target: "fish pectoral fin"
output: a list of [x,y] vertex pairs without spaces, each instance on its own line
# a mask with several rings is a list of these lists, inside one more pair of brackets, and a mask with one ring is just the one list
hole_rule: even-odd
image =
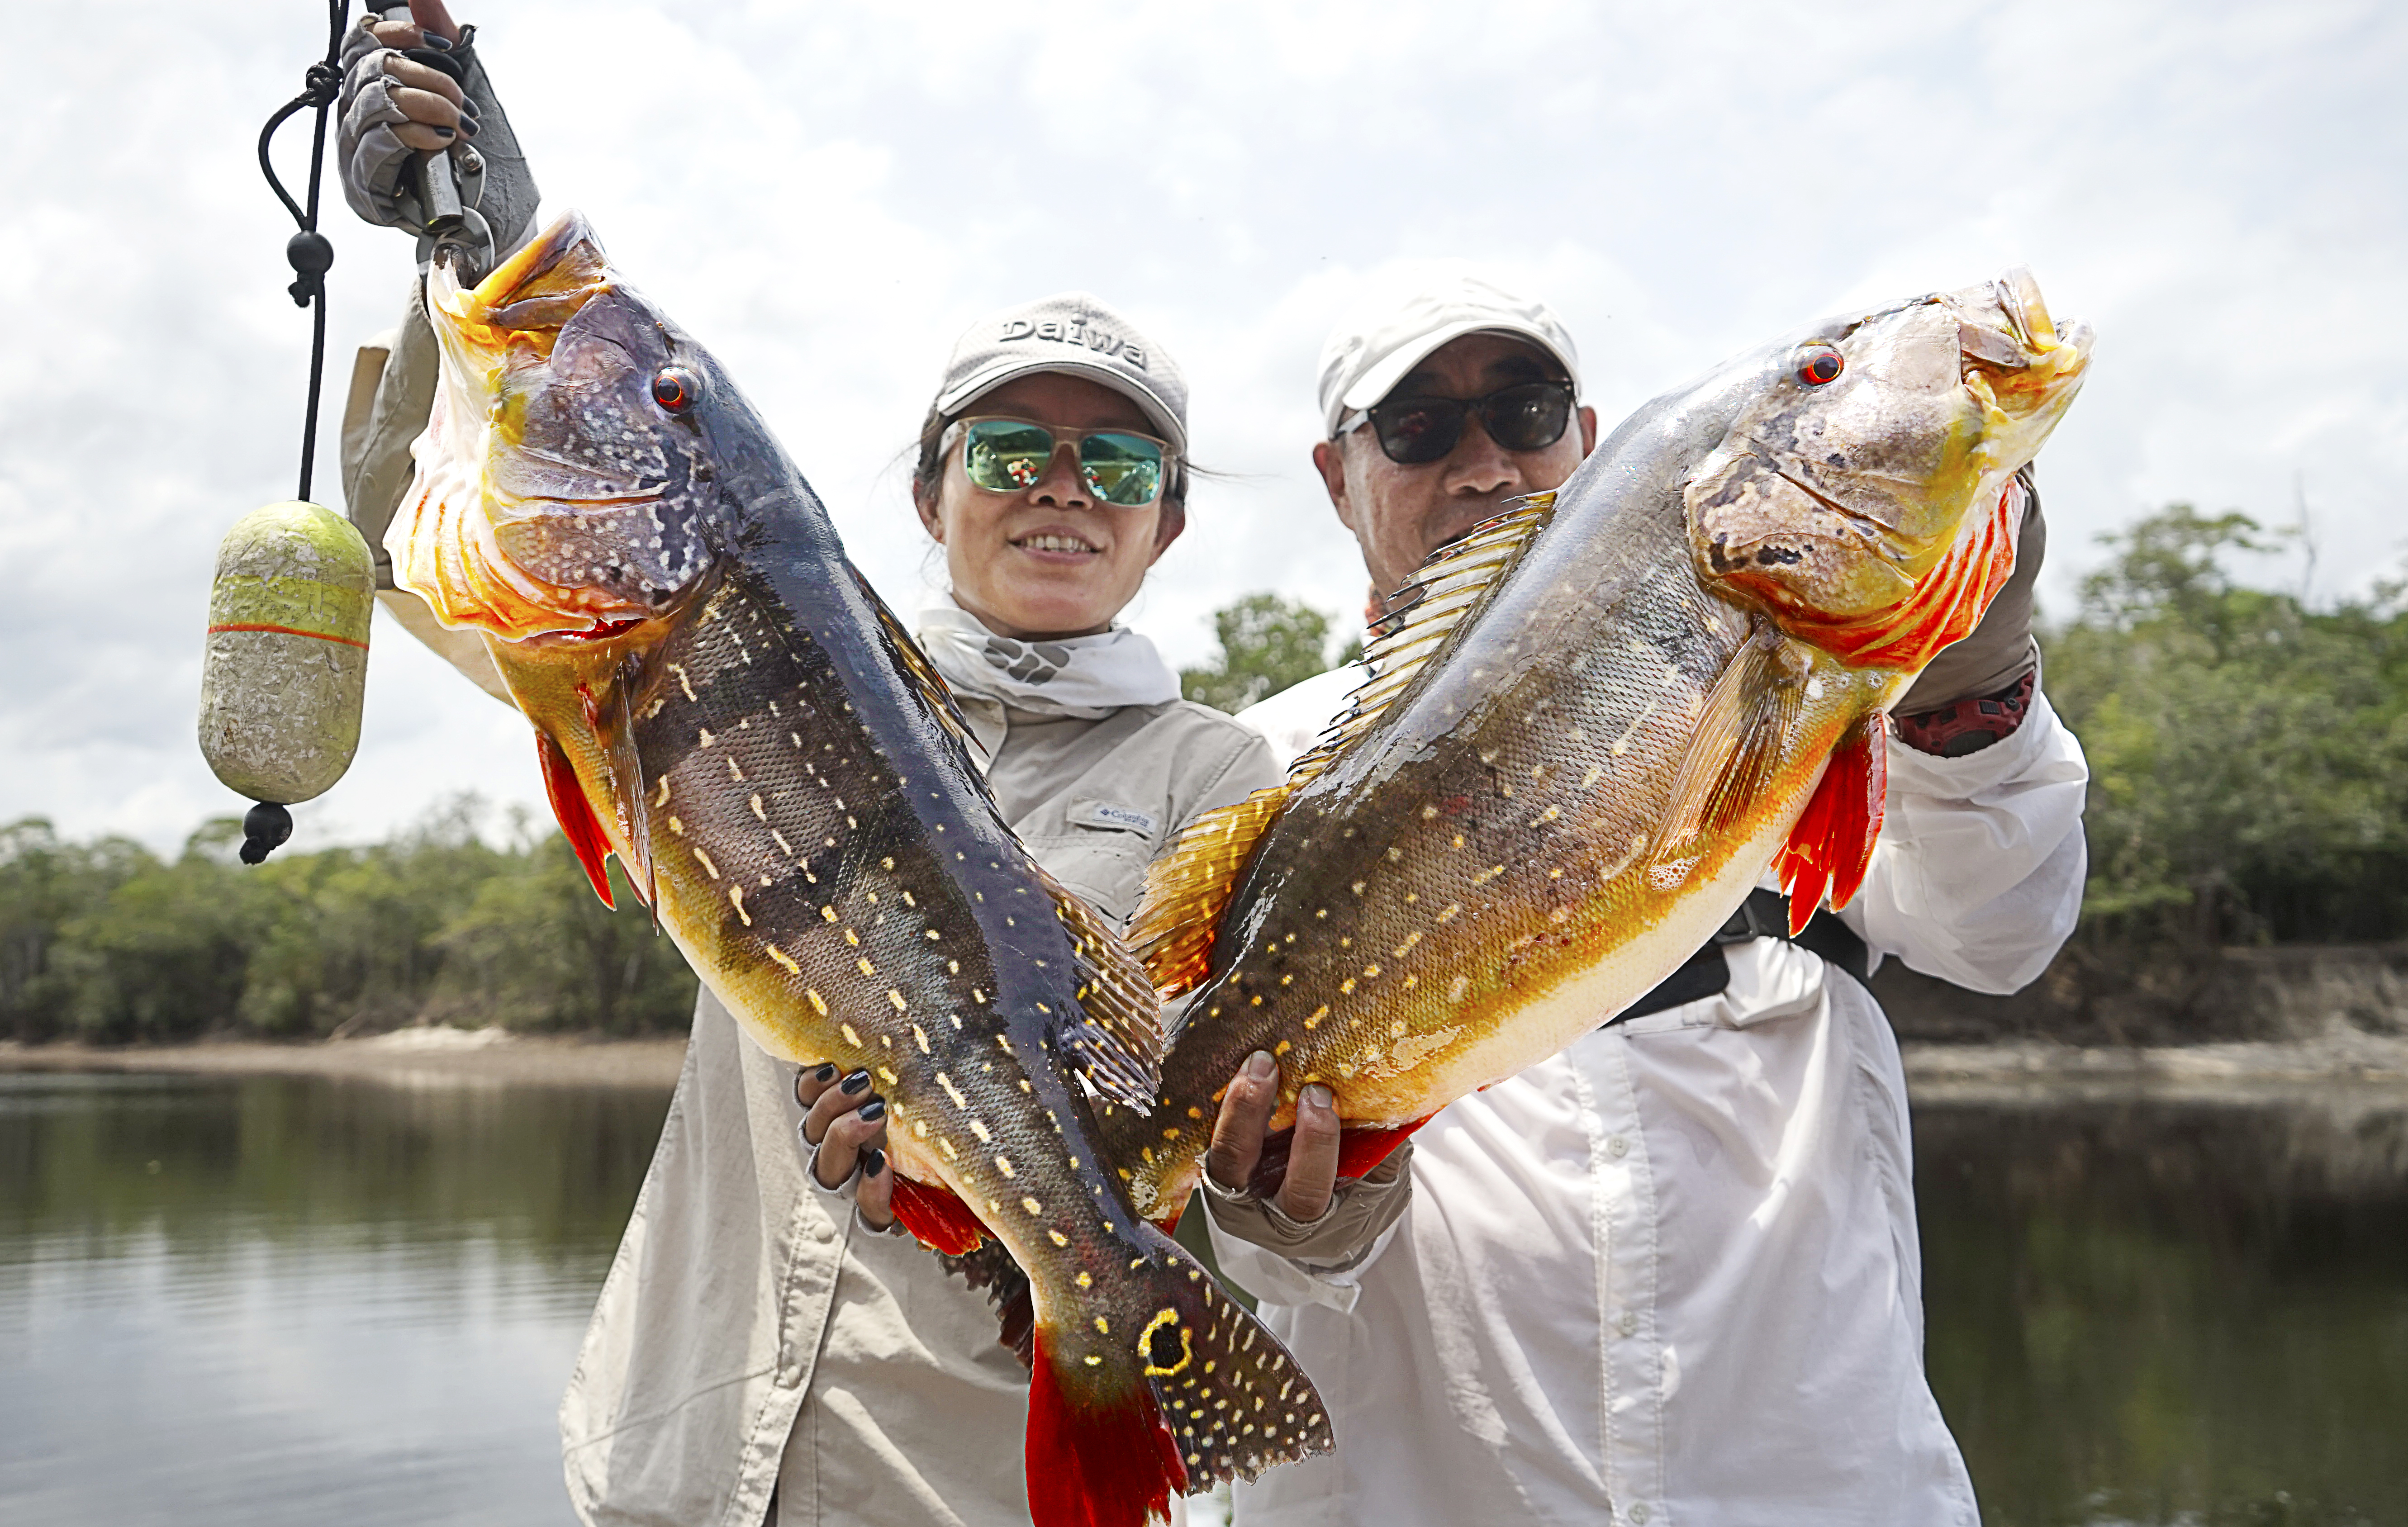
[[1128,940],[1164,1001],[1196,989],[1208,975],[1217,927],[1232,897],[1239,878],[1264,833],[1283,808],[1294,784],[1283,783],[1254,792],[1243,800],[1199,815],[1183,829],[1171,849],[1147,867],[1145,892],[1131,922]]
[[1789,895],[1791,935],[1800,933],[1828,893],[1832,908],[1845,907],[1860,888],[1884,819],[1886,775],[1886,733],[1884,716],[1877,711],[1860,720],[1843,735],[1779,858],[1777,868],[1783,888]]
[[965,1256],[977,1249],[987,1235],[984,1224],[960,1197],[945,1186],[922,1183],[896,1173],[890,1206],[896,1219],[925,1247],[948,1256]]
[[537,735],[541,770],[554,816],[601,902],[615,910],[605,861],[611,850],[609,842],[587,798],[575,768],[556,740],[539,727]]
[[1698,840],[1719,835],[1758,804],[1777,770],[1799,712],[1811,659],[1768,621],[1748,637],[1709,692],[1688,750],[1675,778],[1669,809],[1652,858],[1657,862],[1685,857]]
[[1163,1048],[1159,999],[1144,967],[1119,935],[1083,899],[1039,871],[1072,943],[1080,978],[1079,1014],[1059,1016],[1056,1037],[1075,1062],[1074,1071],[1099,1095],[1145,1114],[1155,1101]]

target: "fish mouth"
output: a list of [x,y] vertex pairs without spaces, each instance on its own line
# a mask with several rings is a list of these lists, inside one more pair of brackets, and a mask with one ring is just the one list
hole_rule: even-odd
[[[572,210],[471,288],[463,288],[449,262],[437,264],[426,278],[425,307],[442,355],[441,376],[425,430],[412,447],[418,468],[412,492],[385,533],[396,584],[421,596],[442,623],[515,641],[552,633],[583,633],[655,615],[652,605],[614,591],[603,578],[567,585],[528,571],[530,562],[557,569],[561,557],[535,558],[536,548],[602,541],[615,521],[650,515],[667,491],[667,483],[594,481],[591,492],[576,492],[577,464],[553,460],[518,439],[508,404],[507,374],[512,366],[548,363],[564,329],[592,302],[618,287],[607,256],[585,219]],[[494,462],[514,456],[552,478],[552,492],[513,492],[495,480]],[[607,571],[608,554],[572,560]]]
[[2086,374],[2096,335],[2087,323],[2079,321],[2055,321],[2030,269],[2016,265],[1985,284],[1945,294],[1940,299],[1953,309],[1957,319],[1957,339],[1965,382],[1985,403],[1994,403],[2011,416],[2041,412],[2052,422]]

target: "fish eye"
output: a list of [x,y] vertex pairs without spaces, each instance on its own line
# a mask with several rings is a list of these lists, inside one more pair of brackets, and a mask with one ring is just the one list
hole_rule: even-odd
[[1801,352],[1796,371],[1798,380],[1810,386],[1822,386],[1834,380],[1842,373],[1844,359],[1837,350],[1828,346],[1813,346]]
[[657,373],[652,382],[652,394],[658,405],[668,412],[681,413],[691,407],[698,398],[701,390],[698,378],[683,367],[668,366]]

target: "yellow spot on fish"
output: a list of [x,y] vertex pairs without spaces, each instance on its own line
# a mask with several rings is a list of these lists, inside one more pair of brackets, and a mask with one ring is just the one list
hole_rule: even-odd
[[664,777],[657,781],[657,788],[654,798],[652,804],[655,809],[667,806],[670,790],[670,783],[667,778]]
[[832,905],[823,906],[821,914],[824,921],[835,924],[838,920],[838,914]]
[[737,782],[743,782],[745,778],[735,758],[731,756],[726,760],[732,779]]
[[1604,771],[1600,765],[1592,765],[1584,774],[1580,784],[1584,788],[1592,787],[1602,778]]
[[883,1082],[890,1087],[897,1085],[899,1081],[898,1076],[889,1068],[882,1066],[877,1068],[877,1074]]
[[1452,847],[1458,849],[1465,848],[1466,840],[1464,835],[1457,833],[1452,838]]
[[943,1151],[949,1161],[958,1161],[958,1152],[949,1138],[939,1137],[939,1149]]
[[[967,1107],[967,1098],[946,1073],[939,1073],[936,1079],[957,1108]],[[986,1136],[982,1133],[981,1137],[982,1141]],[[973,1129],[979,1128],[973,1120]]]
[[917,903],[910,892],[906,891],[901,893],[902,900],[907,906],[916,907]]
[[702,865],[712,879],[719,879],[720,876],[715,864],[707,853],[696,846],[692,851],[695,857]]
[[857,960],[857,967],[864,976],[875,977],[876,971],[870,961],[865,957]]
[[854,947],[859,947],[860,941],[856,932],[849,927],[843,930],[843,935],[848,944]]
[[[911,1029],[915,1041],[923,1053],[931,1052],[927,1036],[920,1025],[913,1023]],[[897,1002],[898,1011],[901,1006],[898,996]]]
[[714,744],[715,738],[708,728],[699,728],[697,733],[699,744],[704,747],[709,747]]
[[861,1047],[862,1042],[858,1034],[850,1023],[842,1023],[840,1027],[840,1032],[847,1043],[856,1048]]
[[1340,988],[1341,994],[1351,994],[1354,989],[1355,981],[1354,978],[1348,978],[1341,982]]
[[982,1144],[991,1142],[992,1138],[991,1130],[981,1120],[974,1118],[968,1120],[971,1131]]
[[667,664],[668,670],[677,677],[681,689],[689,702],[698,703],[697,697],[690,682],[686,669],[681,664]]
[[1010,1177],[1016,1175],[1008,1158],[999,1154],[994,1158],[996,1166],[1005,1177]]
[[1039,1200],[1032,1196],[1024,1196],[1021,1204],[1025,1212],[1033,1216],[1041,1214],[1042,1206]]
[[1098,1334],[1109,1334],[1110,1330],[1107,1318],[1100,1315],[1095,1318],[1094,1324]]
[[1359,898],[1364,895],[1367,882],[1358,880],[1352,883],[1351,890],[1354,894]]
[[1421,811],[1421,816],[1424,821],[1434,820],[1439,814],[1438,808],[1434,806],[1425,806]]
[[742,902],[742,888],[738,886],[730,886],[728,894],[732,905],[743,925],[748,927],[752,925],[753,920],[744,909]]
[[[906,1011],[906,1002],[898,990],[890,988],[887,993],[889,1001],[898,1013]],[[921,1047],[924,1052],[927,1047],[923,1035]]]
[[790,974],[799,975],[799,964],[773,944],[766,944],[764,948],[766,952]]
[[941,938],[939,931],[935,929],[924,930],[924,937],[929,940],[934,941]]
[[827,1005],[815,989],[807,989],[806,996],[817,1014],[822,1017],[827,1016],[829,1011]]
[[1077,1287],[1082,1290],[1090,1288],[1093,1282],[1092,1276],[1083,1270],[1077,1274],[1074,1281]]
[[[1304,1027],[1309,1031],[1314,1029],[1326,1017],[1330,1010],[1327,1005],[1323,1005],[1304,1020]],[[1195,1117],[1201,1117],[1199,1110],[1191,1110]]]
[[1393,1037],[1403,1037],[1408,1031],[1408,1025],[1402,1020],[1393,1022],[1390,1026],[1390,1033]]
[[766,823],[767,819],[763,797],[756,792],[749,798],[749,805],[756,818]]
[[1374,963],[1366,966],[1363,973],[1364,977],[1368,978],[1375,978],[1381,974],[1381,968],[1378,964]]
[[[1273,1052],[1275,1056],[1286,1054],[1292,1048],[1291,1041],[1283,1039],[1278,1043]],[[1175,1130],[1168,1133],[1172,1135],[1177,1135]]]
[[1470,984],[1468,977],[1458,975],[1450,985],[1446,998],[1449,1003],[1455,1003],[1460,1001]]

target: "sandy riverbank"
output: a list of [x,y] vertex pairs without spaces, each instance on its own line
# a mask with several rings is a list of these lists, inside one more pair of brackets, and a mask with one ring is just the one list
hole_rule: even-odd
[[[1917,1101],[1937,1104],[2027,1101],[2071,1097],[2141,1097],[2277,1101],[2304,1092],[2408,1095],[2408,1040],[2344,1031],[2315,1040],[2145,1048],[2081,1048],[2042,1042],[1988,1045],[1911,1043],[1903,1047],[1911,1091]],[[292,1044],[226,1041],[178,1046],[105,1048],[63,1044],[30,1047],[0,1042],[0,1071],[89,1071],[238,1075],[312,1075],[423,1085],[430,1082],[670,1088],[682,1062],[683,1038],[609,1040],[418,1027],[366,1039]]]
[[435,1083],[627,1087],[666,1090],[675,1083],[686,1047],[683,1037],[618,1040],[511,1035],[502,1031],[416,1028],[364,1039],[287,1044],[213,1040],[188,1045],[102,1048],[73,1044],[25,1046],[0,1041],[0,1072],[53,1071],[238,1075],[302,1075],[389,1081],[408,1086]]

